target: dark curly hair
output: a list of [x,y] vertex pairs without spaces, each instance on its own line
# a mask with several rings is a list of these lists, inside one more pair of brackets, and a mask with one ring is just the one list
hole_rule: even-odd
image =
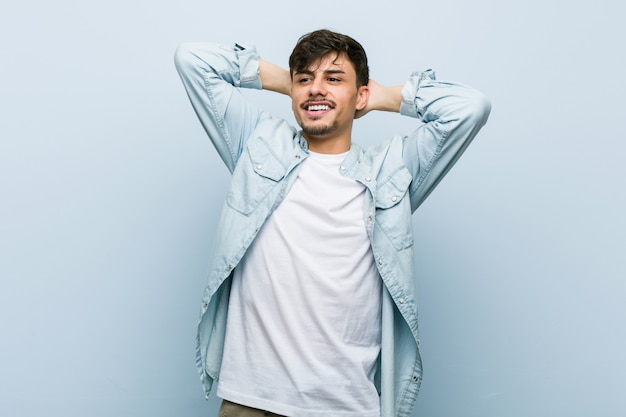
[[299,39],[290,56],[289,61],[289,67],[291,75],[297,72],[306,70],[313,62],[322,58],[329,53],[345,54],[352,63],[355,69],[357,78],[357,88],[369,83],[369,71],[367,57],[362,45],[352,38],[348,36],[325,29],[321,29],[304,35]]

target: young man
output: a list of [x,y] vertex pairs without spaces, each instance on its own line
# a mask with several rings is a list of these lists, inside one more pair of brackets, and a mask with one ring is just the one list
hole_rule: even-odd
[[[290,58],[288,71],[259,58],[254,47],[237,44],[231,47],[200,43],[181,45],[176,52],[175,63],[194,109],[208,135],[233,177],[213,246],[198,331],[197,362],[207,396],[214,381],[218,380],[217,395],[224,399],[220,416],[266,415],[367,417],[410,416],[423,372],[419,352],[411,215],[437,184],[487,121],[490,105],[480,92],[459,84],[437,81],[431,71],[415,72],[403,86],[385,87],[369,79],[367,58],[360,44],[348,36],[321,29],[301,37]],[[393,111],[422,120],[419,127],[408,136],[397,136],[365,151],[351,141],[353,120],[373,110]],[[289,95],[299,130],[251,104],[241,94],[239,88],[261,88]]]

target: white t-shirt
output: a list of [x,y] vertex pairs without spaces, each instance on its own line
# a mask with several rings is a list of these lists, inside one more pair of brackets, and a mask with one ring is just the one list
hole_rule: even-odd
[[311,416],[378,417],[380,413],[379,399],[373,380],[380,348],[382,283],[376,268],[365,227],[363,211],[365,186],[340,174],[340,165],[347,154],[329,155],[312,153],[304,160],[298,177],[289,193],[266,222],[234,273],[230,298],[225,347],[218,386],[217,395],[230,401],[288,416]]

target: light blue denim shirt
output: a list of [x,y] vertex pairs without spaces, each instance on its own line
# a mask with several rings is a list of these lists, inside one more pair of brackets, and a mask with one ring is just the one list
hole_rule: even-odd
[[[366,150],[353,143],[340,168],[342,174],[363,184],[367,189],[363,214],[374,257],[383,283],[381,352],[376,380],[381,402],[381,416],[410,416],[420,386],[422,366],[419,350],[417,300],[413,247],[412,214],[454,164],[487,120],[491,105],[480,92],[460,84],[437,81],[431,70],[413,73],[402,89],[401,114],[420,119],[419,127],[408,136],[396,136]],[[261,88],[258,56],[255,47],[237,44],[228,47],[205,43],[180,44],[175,55],[175,63],[194,109],[209,137],[233,176],[212,247],[197,336],[197,364],[207,396],[220,371],[232,274],[267,218],[287,194],[296,177],[302,161],[308,157],[307,144],[300,132],[285,121],[257,108],[242,96],[240,88]]]

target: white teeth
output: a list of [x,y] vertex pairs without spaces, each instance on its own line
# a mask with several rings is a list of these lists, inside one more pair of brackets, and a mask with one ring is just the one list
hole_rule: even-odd
[[327,105],[312,105],[314,106],[309,106],[308,109],[310,111],[317,111],[324,110],[328,110],[331,108]]

